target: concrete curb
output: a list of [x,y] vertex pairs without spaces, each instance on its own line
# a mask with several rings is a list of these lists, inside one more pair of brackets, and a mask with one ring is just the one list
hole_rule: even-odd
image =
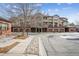
[[43,43],[40,37],[39,38],[39,56],[47,56],[46,51],[44,47]]

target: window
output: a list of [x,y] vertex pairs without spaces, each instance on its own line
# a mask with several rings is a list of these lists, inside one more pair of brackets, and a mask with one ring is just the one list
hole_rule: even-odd
[[54,24],[54,27],[57,27],[58,23],[56,21]]
[[43,17],[43,19],[47,19],[47,17]]
[[2,30],[7,30],[7,24],[2,24]]
[[49,28],[53,28],[53,25],[51,24],[47,27]]
[[47,22],[43,22],[44,25],[47,25]]
[[62,27],[62,24],[59,24],[59,27]]
[[8,26],[7,24],[2,24],[1,22],[0,26],[0,30],[7,30]]
[[53,24],[53,22],[49,22],[49,24]]

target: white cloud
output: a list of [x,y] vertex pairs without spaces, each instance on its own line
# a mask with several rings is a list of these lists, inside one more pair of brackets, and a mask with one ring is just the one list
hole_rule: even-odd
[[51,15],[57,14],[61,11],[58,9],[48,9],[47,12],[50,16]]
[[48,14],[49,13],[53,11],[50,9],[47,10]]
[[79,23],[79,13],[74,13],[76,14],[71,14],[67,16],[67,17],[69,21],[69,22],[73,22],[73,23],[77,24],[77,20]]
[[68,3],[66,4],[71,5],[73,3]]
[[57,5],[61,5],[61,3],[57,3]]
[[55,9],[56,12],[60,11],[58,10],[60,9]]
[[54,13],[53,10],[54,9],[48,9],[47,12],[49,15]]
[[44,14],[46,13],[44,10],[40,11]]
[[17,8],[19,8],[15,5],[12,7]]
[[48,11],[49,13],[54,12],[58,12],[60,10],[58,9],[48,9]]
[[12,12],[16,12],[16,10],[12,9]]
[[76,14],[79,16],[79,13]]
[[11,7],[10,6],[9,3],[6,7],[7,8]]
[[73,8],[71,7],[65,7],[61,9],[66,10]]
[[42,6],[42,4],[41,3],[37,3],[37,4],[34,5],[36,6]]
[[61,10],[57,9],[48,9],[48,12],[59,12]]

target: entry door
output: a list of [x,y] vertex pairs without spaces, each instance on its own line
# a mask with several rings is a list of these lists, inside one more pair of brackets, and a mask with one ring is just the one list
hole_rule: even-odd
[[65,32],[69,32],[69,28],[65,28]]
[[36,32],[36,28],[31,28],[31,32]]

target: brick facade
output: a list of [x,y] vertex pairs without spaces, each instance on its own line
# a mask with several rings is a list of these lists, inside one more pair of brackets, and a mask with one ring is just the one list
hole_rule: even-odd
[[4,19],[0,19],[0,35],[6,35],[11,33],[11,22],[7,20]]

